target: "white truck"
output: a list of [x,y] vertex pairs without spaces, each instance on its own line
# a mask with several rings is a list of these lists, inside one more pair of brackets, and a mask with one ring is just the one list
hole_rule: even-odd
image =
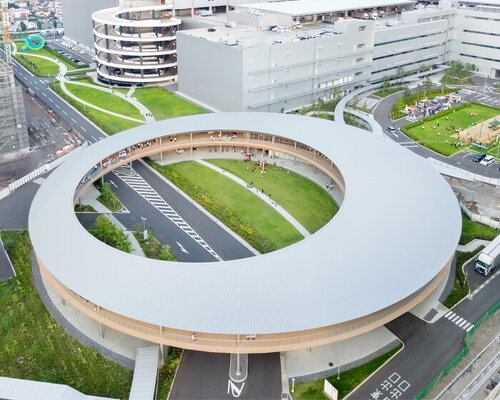
[[488,276],[494,269],[500,265],[500,234],[486,247],[482,250],[477,259],[475,269],[478,272],[486,276]]

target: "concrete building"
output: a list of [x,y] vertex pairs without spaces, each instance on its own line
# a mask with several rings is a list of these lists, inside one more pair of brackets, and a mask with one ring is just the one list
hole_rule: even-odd
[[224,16],[205,17],[196,21],[205,23],[203,28],[178,32],[179,91],[185,95],[220,111],[268,111],[293,110],[321,99],[326,100],[362,85],[379,81],[386,76],[397,76],[457,60],[475,65],[477,73],[493,77],[500,74],[500,48],[494,44],[500,32],[500,21],[497,17],[498,5],[477,5],[472,1],[456,3],[445,0],[436,5],[423,5],[403,0],[363,0],[335,3],[325,0],[300,0],[240,5]]
[[18,8],[20,9],[15,9],[11,8],[8,12],[10,22],[20,21],[24,21],[28,20],[29,13],[29,9],[24,9]]
[[118,5],[118,0],[88,0],[82,1],[66,0],[62,0],[61,4],[63,21],[65,33],[65,37],[75,43],[83,44],[89,48],[93,49],[94,45],[92,18],[92,14],[97,11],[108,8],[115,7]]
[[173,17],[173,5],[165,5],[163,1],[157,0],[142,1],[138,7],[135,2],[127,0],[121,0],[118,7],[111,8],[95,12],[92,17],[93,21],[94,42],[97,58],[97,70],[99,78],[104,81],[121,84],[131,84],[162,83],[175,81],[177,77],[176,33],[182,21]]
[[0,159],[6,155],[10,155],[29,150],[29,139],[27,129],[25,112],[21,89],[15,82],[13,71],[11,66],[0,60]]

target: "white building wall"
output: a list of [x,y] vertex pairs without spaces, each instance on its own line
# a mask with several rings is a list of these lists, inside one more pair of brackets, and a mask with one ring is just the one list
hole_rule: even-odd
[[454,40],[452,50],[452,59],[460,61],[465,64],[468,63],[476,65],[476,72],[481,75],[500,78],[500,14],[491,12],[475,11],[471,9],[458,9],[457,11]]

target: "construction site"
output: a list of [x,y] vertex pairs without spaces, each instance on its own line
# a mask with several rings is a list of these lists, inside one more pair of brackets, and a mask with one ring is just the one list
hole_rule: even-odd
[[26,122],[23,98],[21,88],[16,85],[12,67],[6,63],[0,60],[0,159],[9,154],[19,154],[19,152],[23,152],[29,151],[29,139]]

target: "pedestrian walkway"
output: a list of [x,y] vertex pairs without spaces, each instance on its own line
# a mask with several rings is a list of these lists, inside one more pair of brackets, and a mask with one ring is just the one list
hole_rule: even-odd
[[445,316],[445,317],[460,328],[468,332],[475,326],[471,323],[466,320],[453,312],[454,311],[449,311]]
[[485,246],[486,247],[490,242],[490,241],[478,239],[474,239],[465,245],[458,245],[457,247],[457,251],[464,252],[472,252],[474,251],[481,246]]
[[307,237],[311,235],[294,217],[265,194],[238,177],[214,165],[203,160],[197,160],[197,162],[222,174],[226,176],[247,189],[273,207],[277,211],[286,219],[305,237]]

